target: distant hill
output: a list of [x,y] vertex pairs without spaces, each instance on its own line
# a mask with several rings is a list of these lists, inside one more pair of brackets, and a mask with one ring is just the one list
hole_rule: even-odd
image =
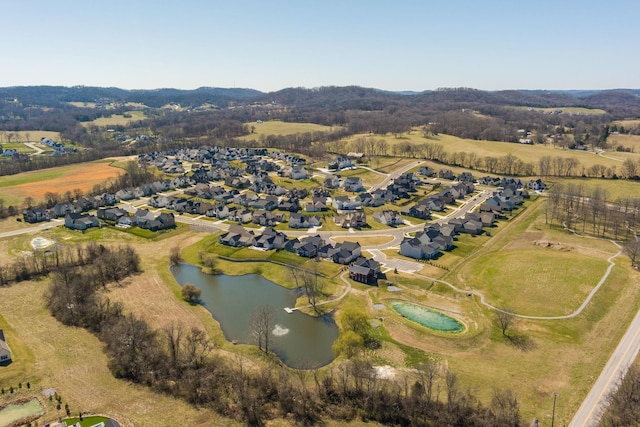
[[16,99],[24,105],[34,105],[56,107],[63,103],[74,102],[137,102],[152,107],[157,108],[172,102],[187,106],[196,106],[208,103],[225,106],[231,101],[244,100],[262,95],[262,92],[252,89],[232,88],[234,89],[205,87],[192,90],[183,90],[170,88],[151,90],[126,90],[112,87],[108,88],[84,86],[65,87],[61,86],[18,86],[12,87],[0,88],[0,100]]
[[580,107],[604,109],[615,117],[640,117],[640,89],[592,90],[520,90],[486,91],[468,88],[448,88],[422,92],[408,91],[394,92],[356,86],[330,86],[310,89],[304,88],[286,88],[278,91],[267,93],[252,89],[203,87],[192,90],[167,88],[151,90],[126,90],[122,89],[84,86],[65,87],[61,86],[21,86],[0,88],[0,99],[5,101],[17,99],[22,106],[60,107],[71,102],[90,102],[99,104],[133,102],[156,108],[172,103],[187,107],[197,107],[204,104],[211,104],[224,108],[232,104],[256,103],[285,105],[301,113],[316,111],[344,112],[349,111],[388,111],[412,109],[427,111],[443,111],[459,109],[476,109],[486,106],[526,106],[543,108]]

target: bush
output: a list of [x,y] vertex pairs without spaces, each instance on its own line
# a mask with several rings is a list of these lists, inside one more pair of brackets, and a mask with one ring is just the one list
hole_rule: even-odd
[[189,302],[194,303],[198,301],[201,295],[201,290],[194,285],[186,282],[182,289],[182,296],[184,300]]

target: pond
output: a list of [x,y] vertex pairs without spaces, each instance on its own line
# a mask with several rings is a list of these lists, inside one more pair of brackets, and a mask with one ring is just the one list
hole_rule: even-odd
[[219,275],[205,275],[199,267],[187,264],[171,267],[171,272],[180,285],[190,283],[201,289],[201,301],[219,323],[226,339],[230,341],[253,344],[249,336],[249,325],[252,314],[256,308],[269,305],[274,308],[274,325],[270,339],[270,349],[288,366],[301,369],[318,367],[330,363],[334,358],[331,346],[338,336],[338,329],[331,315],[315,317],[296,311],[289,314],[283,308],[294,307],[299,291],[285,288],[274,283],[257,274],[237,276]]
[[0,427],[3,427],[11,425],[15,422],[34,415],[44,414],[44,409],[38,399],[34,398],[22,403],[11,403],[0,410]]
[[406,302],[394,301],[390,303],[390,304],[393,309],[404,317],[421,325],[431,329],[444,332],[455,333],[460,332],[464,330],[464,325],[456,319],[434,310],[418,305]]

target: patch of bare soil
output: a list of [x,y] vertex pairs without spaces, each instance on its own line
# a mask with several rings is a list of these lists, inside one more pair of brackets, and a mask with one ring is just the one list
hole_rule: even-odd
[[520,235],[518,239],[513,240],[504,247],[505,250],[516,250],[527,249],[530,247],[531,241],[541,240],[544,236],[543,232],[526,231]]
[[561,242],[553,242],[545,240],[534,240],[533,244],[540,247],[553,249],[563,251],[569,251],[574,250],[574,248],[570,246],[565,245]]

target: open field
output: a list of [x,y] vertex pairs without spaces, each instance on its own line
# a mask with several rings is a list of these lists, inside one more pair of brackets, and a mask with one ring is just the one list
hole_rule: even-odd
[[511,108],[530,110],[550,114],[561,110],[561,114],[586,115],[600,115],[607,114],[607,112],[601,109],[597,109],[577,107],[537,107],[529,107],[524,106],[520,107],[513,107]]
[[[608,144],[630,148],[633,153],[640,153],[640,135],[617,134],[613,134],[608,136],[607,142]],[[615,152],[617,153],[610,153],[614,156],[622,153]]]
[[362,179],[363,185],[364,187],[371,186],[377,184],[381,182],[385,179],[386,175],[373,172],[370,170],[362,168],[358,168],[354,169],[348,169],[337,171],[333,174],[339,176],[343,179],[350,177],[358,177]]
[[270,120],[262,123],[250,122],[244,124],[250,129],[254,129],[253,133],[237,138],[243,140],[258,140],[261,136],[274,135],[288,135],[300,133],[315,132],[327,132],[332,130],[332,127],[310,123],[296,123],[284,122],[276,120]]
[[46,192],[53,192],[61,195],[65,192],[77,189],[84,191],[91,190],[93,186],[123,173],[122,169],[111,166],[111,160],[106,160],[72,165],[0,177],[0,198],[4,199],[6,205],[20,205],[26,197],[31,197],[37,202],[42,200]]
[[[589,167],[595,164],[601,164],[607,167],[615,166],[620,169],[623,159],[616,160],[594,154],[590,152],[563,149],[549,144],[543,144],[532,145],[493,141],[464,139],[449,135],[443,134],[428,138],[424,137],[421,132],[415,130],[397,137],[392,135],[377,136],[377,139],[383,139],[389,144],[389,151],[393,152],[393,146],[402,143],[409,143],[413,145],[421,145],[427,143],[442,144],[446,153],[462,152],[469,153],[474,152],[481,158],[489,156],[494,157],[501,157],[508,154],[512,154],[525,162],[532,162],[537,165],[540,159],[546,156],[568,158],[576,158],[582,166]],[[353,140],[364,137],[364,135],[355,135],[343,141],[345,144]],[[611,152],[604,155],[615,157],[621,153]],[[640,160],[640,152],[631,156],[636,160]],[[440,166],[439,169],[448,166]]]
[[614,124],[618,126],[622,126],[626,128],[626,129],[630,129],[636,126],[640,126],[640,120],[638,119],[629,119],[627,120],[619,120],[612,122]]
[[585,189],[592,191],[598,188],[606,195],[606,199],[611,201],[622,198],[635,198],[640,192],[640,182],[636,181],[622,179],[618,180],[604,179],[565,178],[559,179],[555,178],[549,180],[550,183],[559,182],[565,185],[573,184],[577,186],[581,185],[585,187]]
[[60,136],[59,132],[48,131],[30,130],[25,131],[0,131],[0,144],[3,144],[4,148],[4,143],[8,142],[6,135],[10,133],[14,135],[12,139],[13,142],[39,142],[43,138],[49,138],[55,141],[60,141]]
[[114,114],[109,117],[101,117],[89,122],[82,122],[83,126],[87,127],[92,125],[97,126],[103,127],[107,126],[126,125],[130,123],[130,122],[142,120],[146,118],[146,115],[141,111],[130,111],[122,115]]

